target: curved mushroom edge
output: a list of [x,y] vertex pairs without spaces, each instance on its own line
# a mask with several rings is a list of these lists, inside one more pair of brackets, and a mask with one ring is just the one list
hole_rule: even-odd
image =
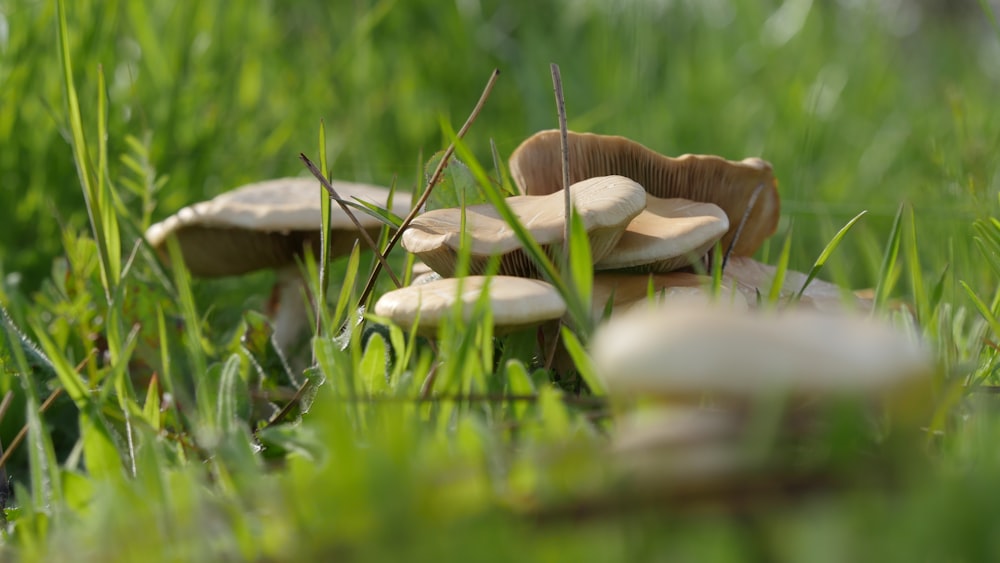
[[[733,249],[733,255],[752,256],[767,239],[776,232],[780,211],[780,202],[772,166],[760,158],[748,158],[741,161],[730,161],[718,156],[686,154],[672,159],[625,137],[584,133],[569,132],[570,160],[570,181],[575,182],[591,177],[616,174],[632,178],[654,196],[665,198],[677,197],[716,204],[726,212],[731,226],[722,240],[723,248],[729,248],[745,215],[747,220]],[[510,175],[523,194],[551,194],[562,185],[560,131],[548,130],[533,135],[516,148],[509,160]]]

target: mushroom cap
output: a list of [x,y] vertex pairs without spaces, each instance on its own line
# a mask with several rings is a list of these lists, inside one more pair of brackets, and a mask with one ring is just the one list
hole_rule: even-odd
[[[250,184],[222,194],[210,200],[185,207],[166,219],[149,227],[144,236],[154,248],[161,249],[169,236],[177,236],[185,263],[192,275],[206,277],[237,275],[264,268],[278,268],[291,264],[306,246],[318,253],[321,218],[320,182],[312,178],[283,178]],[[330,182],[341,197],[347,200],[356,198],[385,207],[391,191],[382,187],[339,181]],[[356,233],[356,227],[335,203],[331,215],[331,232]],[[349,253],[358,236],[331,236],[331,253],[335,256]],[[392,211],[398,214],[409,212],[410,193],[395,193]],[[382,226],[378,220],[363,212],[354,212],[363,228],[376,232]]]
[[[847,308],[854,308],[862,310],[870,310],[872,305],[871,300],[865,299],[835,284],[814,277],[806,288],[798,302],[799,306],[812,308],[820,311],[833,312]],[[768,265],[748,257],[733,257],[727,262],[723,278],[729,280],[746,295],[748,300],[754,299],[758,291],[762,295],[768,295],[777,270],[776,266]],[[785,272],[779,299],[785,300],[789,299],[798,293],[808,278],[806,274],[789,269]]]
[[[572,185],[570,191],[574,205],[588,233],[593,260],[598,260],[607,254],[620,239],[628,223],[640,213],[646,204],[646,193],[636,182],[620,176],[593,177]],[[490,203],[465,207],[465,224],[471,255],[470,272],[478,274],[484,271],[490,256],[501,255],[500,274],[531,276],[536,274],[535,268],[525,253],[514,231]],[[435,271],[446,277],[454,276],[462,237],[462,208],[443,208],[424,213],[415,218],[402,236],[402,244],[408,251],[417,255]],[[505,199],[508,205],[543,248],[563,243],[566,222],[564,196],[562,190],[543,196],[515,196]]]
[[609,254],[595,264],[595,270],[603,270],[631,268],[642,271],[667,272],[687,266],[701,258],[729,229],[728,217],[722,209],[712,203],[701,203],[679,198],[664,199],[647,194],[646,208],[630,222],[618,243]]
[[398,289],[385,293],[377,302],[374,309],[376,315],[388,318],[407,330],[411,330],[419,315],[418,334],[429,337],[436,336],[438,327],[451,316],[456,303],[461,303],[463,317],[466,321],[471,318],[476,303],[484,291],[488,292],[488,298],[496,333],[500,334],[536,325],[562,317],[565,313],[566,306],[558,292],[548,283],[538,280],[505,276],[469,276],[462,278],[446,278]]
[[711,277],[687,272],[674,272],[662,274],[638,274],[603,272],[595,273],[593,282],[592,299],[592,310],[596,320],[600,319],[609,300],[613,299],[612,318],[633,308],[646,306],[648,302],[650,284],[654,293],[653,302],[673,305],[708,304],[715,302],[721,305],[728,305],[738,310],[746,310],[749,306],[744,295],[731,284],[723,283],[719,296],[713,299],[711,288]]
[[[617,174],[634,179],[654,196],[662,198],[682,198],[715,204],[724,210],[729,219],[729,231],[722,238],[723,249],[728,248],[750,205],[754,192],[762,186],[733,251],[736,256],[753,255],[765,240],[776,231],[781,207],[771,164],[758,158],[748,158],[738,162],[715,156],[689,154],[674,158],[667,157],[625,137],[569,132],[570,181],[577,182],[590,177]],[[531,195],[551,193],[561,187],[561,144],[559,130],[549,130],[537,133],[523,142],[510,156],[509,165],[512,177],[522,193]]]
[[630,395],[645,394],[682,400],[700,398],[705,392],[734,397],[750,397],[777,391],[801,395],[856,395],[879,394],[915,383],[928,383],[932,368],[928,354],[914,339],[900,333],[890,326],[866,316],[822,314],[806,310],[790,310],[780,314],[742,313],[715,307],[677,307],[669,309],[648,306],[617,317],[599,328],[593,339],[592,354],[595,365],[605,379],[611,394]]

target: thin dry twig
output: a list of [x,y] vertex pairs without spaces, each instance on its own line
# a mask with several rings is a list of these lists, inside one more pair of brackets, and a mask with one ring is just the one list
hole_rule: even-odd
[[[439,181],[443,171],[455,150],[455,143],[452,142],[442,156],[423,193],[402,223],[400,227],[390,239],[381,255],[381,260],[375,266],[358,301],[357,309],[363,307],[374,288],[380,269],[381,263],[393,249],[409,225],[423,207],[433,188]],[[492,90],[499,75],[499,69],[494,69],[480,98],[466,121],[456,135],[456,139],[462,139],[482,109]]]
[[757,186],[752,194],[747,207],[730,243],[723,258],[722,268],[723,272],[739,239],[760,194],[764,188],[764,184],[762,183]]
[[[12,454],[23,441],[27,435],[28,431],[28,427],[26,423],[12,441],[8,449],[0,457],[0,469],[4,468],[6,463]],[[63,393],[63,387],[57,387],[47,398],[42,404],[39,409],[39,414],[44,414],[51,406],[57,398]]]
[[349,218],[358,230],[360,236],[374,253],[380,264],[387,272],[397,287],[402,287],[402,284],[392,270],[386,261],[386,257],[380,253],[378,245],[361,225],[345,201],[341,198],[329,181],[324,177],[322,173],[308,158],[304,153],[300,153],[299,157],[310,171],[322,185],[326,190],[333,201],[337,203]]
[[270,426],[283,420],[298,403],[305,391],[311,386],[312,380],[306,380],[299,387],[289,401],[285,404],[283,408],[268,420],[265,426]]

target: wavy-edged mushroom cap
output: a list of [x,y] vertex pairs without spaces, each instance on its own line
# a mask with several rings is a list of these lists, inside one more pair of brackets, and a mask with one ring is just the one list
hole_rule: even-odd
[[650,288],[653,293],[653,302],[671,305],[683,305],[716,303],[744,311],[749,308],[746,297],[733,285],[723,282],[718,296],[713,297],[711,287],[712,281],[710,277],[687,272],[674,272],[662,274],[636,274],[603,272],[595,273],[592,292],[592,311],[596,321],[601,318],[609,302],[612,302],[612,317],[617,316],[635,307],[643,307],[650,302],[649,296]]
[[[872,301],[859,296],[830,282],[814,278],[809,283],[798,302],[799,306],[813,308],[820,311],[833,312],[847,308],[853,308],[861,310],[871,310]],[[768,265],[748,257],[732,257],[728,262],[724,271],[724,279],[731,281],[751,300],[758,292],[764,296],[770,292],[777,270],[776,266]],[[806,274],[792,270],[786,270],[779,296],[780,300],[788,300],[798,293],[808,278]]]
[[729,229],[728,217],[722,209],[712,203],[701,203],[680,198],[665,199],[647,195],[646,208],[630,222],[618,243],[609,254],[595,264],[595,270],[631,269],[641,271],[662,273],[685,267],[699,260]]
[[441,323],[451,318],[453,309],[460,301],[464,320],[471,318],[475,305],[484,291],[488,293],[489,306],[492,311],[495,333],[500,334],[537,325],[560,318],[565,314],[566,306],[558,292],[548,283],[538,280],[505,276],[470,276],[462,278],[447,278],[398,289],[385,293],[377,302],[374,309],[376,315],[388,318],[408,331],[418,322],[418,334],[434,338]]
[[[646,193],[638,183],[621,176],[594,177],[571,185],[570,191],[574,205],[588,234],[593,261],[599,260],[609,252],[620,239],[628,223],[640,213],[646,204]],[[535,276],[536,271],[513,230],[490,203],[465,207],[465,225],[470,244],[471,259],[470,273],[482,274],[491,256],[500,256],[500,275]],[[446,277],[454,276],[460,246],[462,242],[462,208],[443,208],[424,213],[416,217],[402,236],[402,244],[408,251],[417,255],[435,271]],[[505,199],[508,205],[541,246],[551,253],[554,246],[563,243],[565,223],[564,196],[562,190],[545,196],[515,196]]]
[[[734,248],[734,256],[753,255],[765,240],[776,231],[781,207],[771,164],[758,158],[748,158],[738,162],[707,155],[685,155],[675,158],[667,157],[625,137],[569,132],[570,180],[576,182],[592,177],[616,174],[632,178],[654,196],[662,198],[682,198],[715,204],[724,210],[729,219],[729,231],[722,238],[723,248],[728,248],[746,212],[750,209],[746,223]],[[561,145],[559,130],[549,130],[537,133],[523,142],[510,156],[509,165],[512,177],[522,193],[531,195],[551,193],[561,187]],[[759,192],[751,209],[750,204],[759,187]]]
[[[154,248],[161,249],[170,235],[177,238],[185,263],[192,275],[203,277],[238,275],[260,269],[281,267],[291,263],[307,247],[318,253],[321,218],[320,184],[314,178],[283,178],[250,184],[222,194],[210,200],[183,208],[174,215],[150,227],[144,236]],[[357,238],[356,227],[335,203],[331,215],[331,253],[335,256],[349,253]],[[381,187],[335,180],[332,184],[341,197],[348,200],[356,198],[385,207],[391,191]],[[381,226],[378,220],[362,212],[355,212],[355,216],[364,228],[375,234]],[[408,212],[410,201],[409,193],[395,193],[393,211],[398,214]]]
[[737,398],[779,392],[800,396],[827,395],[888,396],[891,390],[905,396],[908,386],[926,387],[933,369],[927,352],[915,340],[894,330],[891,326],[865,316],[822,314],[814,311],[792,310],[778,314],[742,313],[715,307],[659,308],[650,306],[616,317],[597,330],[592,343],[593,360],[613,396],[649,395],[684,401],[708,393]]

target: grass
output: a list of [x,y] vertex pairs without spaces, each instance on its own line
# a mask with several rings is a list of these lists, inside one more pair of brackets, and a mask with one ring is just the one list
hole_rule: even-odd
[[[995,533],[1000,416],[994,394],[965,388],[998,384],[1000,328],[1000,110],[997,105],[1000,39],[974,1],[963,13],[936,13],[930,1],[914,24],[915,3],[636,2],[619,7],[599,2],[473,2],[239,3],[64,2],[0,0],[0,206],[10,217],[0,233],[0,302],[5,306],[0,391],[15,396],[0,425],[4,447],[25,424],[29,435],[5,466],[14,484],[2,549],[22,559],[334,559],[619,560],[668,559],[991,560],[1000,555]],[[733,513],[636,504],[576,505],[607,485],[602,436],[611,424],[598,400],[568,393],[531,359],[535,342],[521,334],[495,341],[478,323],[446,326],[434,349],[395,328],[363,341],[360,326],[339,338],[313,341],[317,367],[289,374],[268,343],[260,317],[271,275],[205,282],[167,269],[136,238],[147,225],[184,205],[249,181],[305,173],[297,154],[304,153],[338,177],[420,190],[426,159],[452,141],[450,123],[462,123],[494,67],[500,80],[458,152],[480,179],[491,171],[491,139],[503,159],[531,132],[557,126],[549,69],[551,61],[560,64],[570,128],[630,136],[661,152],[761,156],[774,164],[782,197],[784,222],[760,258],[858,288],[872,287],[880,305],[907,300],[941,367],[936,411],[921,439],[902,448],[878,443],[864,450],[898,468],[891,490],[870,486]],[[329,265],[330,327],[351,314],[373,260],[365,253]],[[269,426],[247,424],[279,415],[261,396],[305,383],[306,416],[291,411]],[[429,400],[417,400],[432,369],[436,373]],[[54,389],[60,393],[43,417],[34,413]],[[567,291],[587,291],[578,266]],[[570,335],[568,345],[581,363],[585,346]],[[538,512],[550,506],[570,506],[572,516]],[[838,436],[817,448],[838,449]],[[391,287],[383,275],[375,292]],[[388,342],[397,361],[386,362]]]

